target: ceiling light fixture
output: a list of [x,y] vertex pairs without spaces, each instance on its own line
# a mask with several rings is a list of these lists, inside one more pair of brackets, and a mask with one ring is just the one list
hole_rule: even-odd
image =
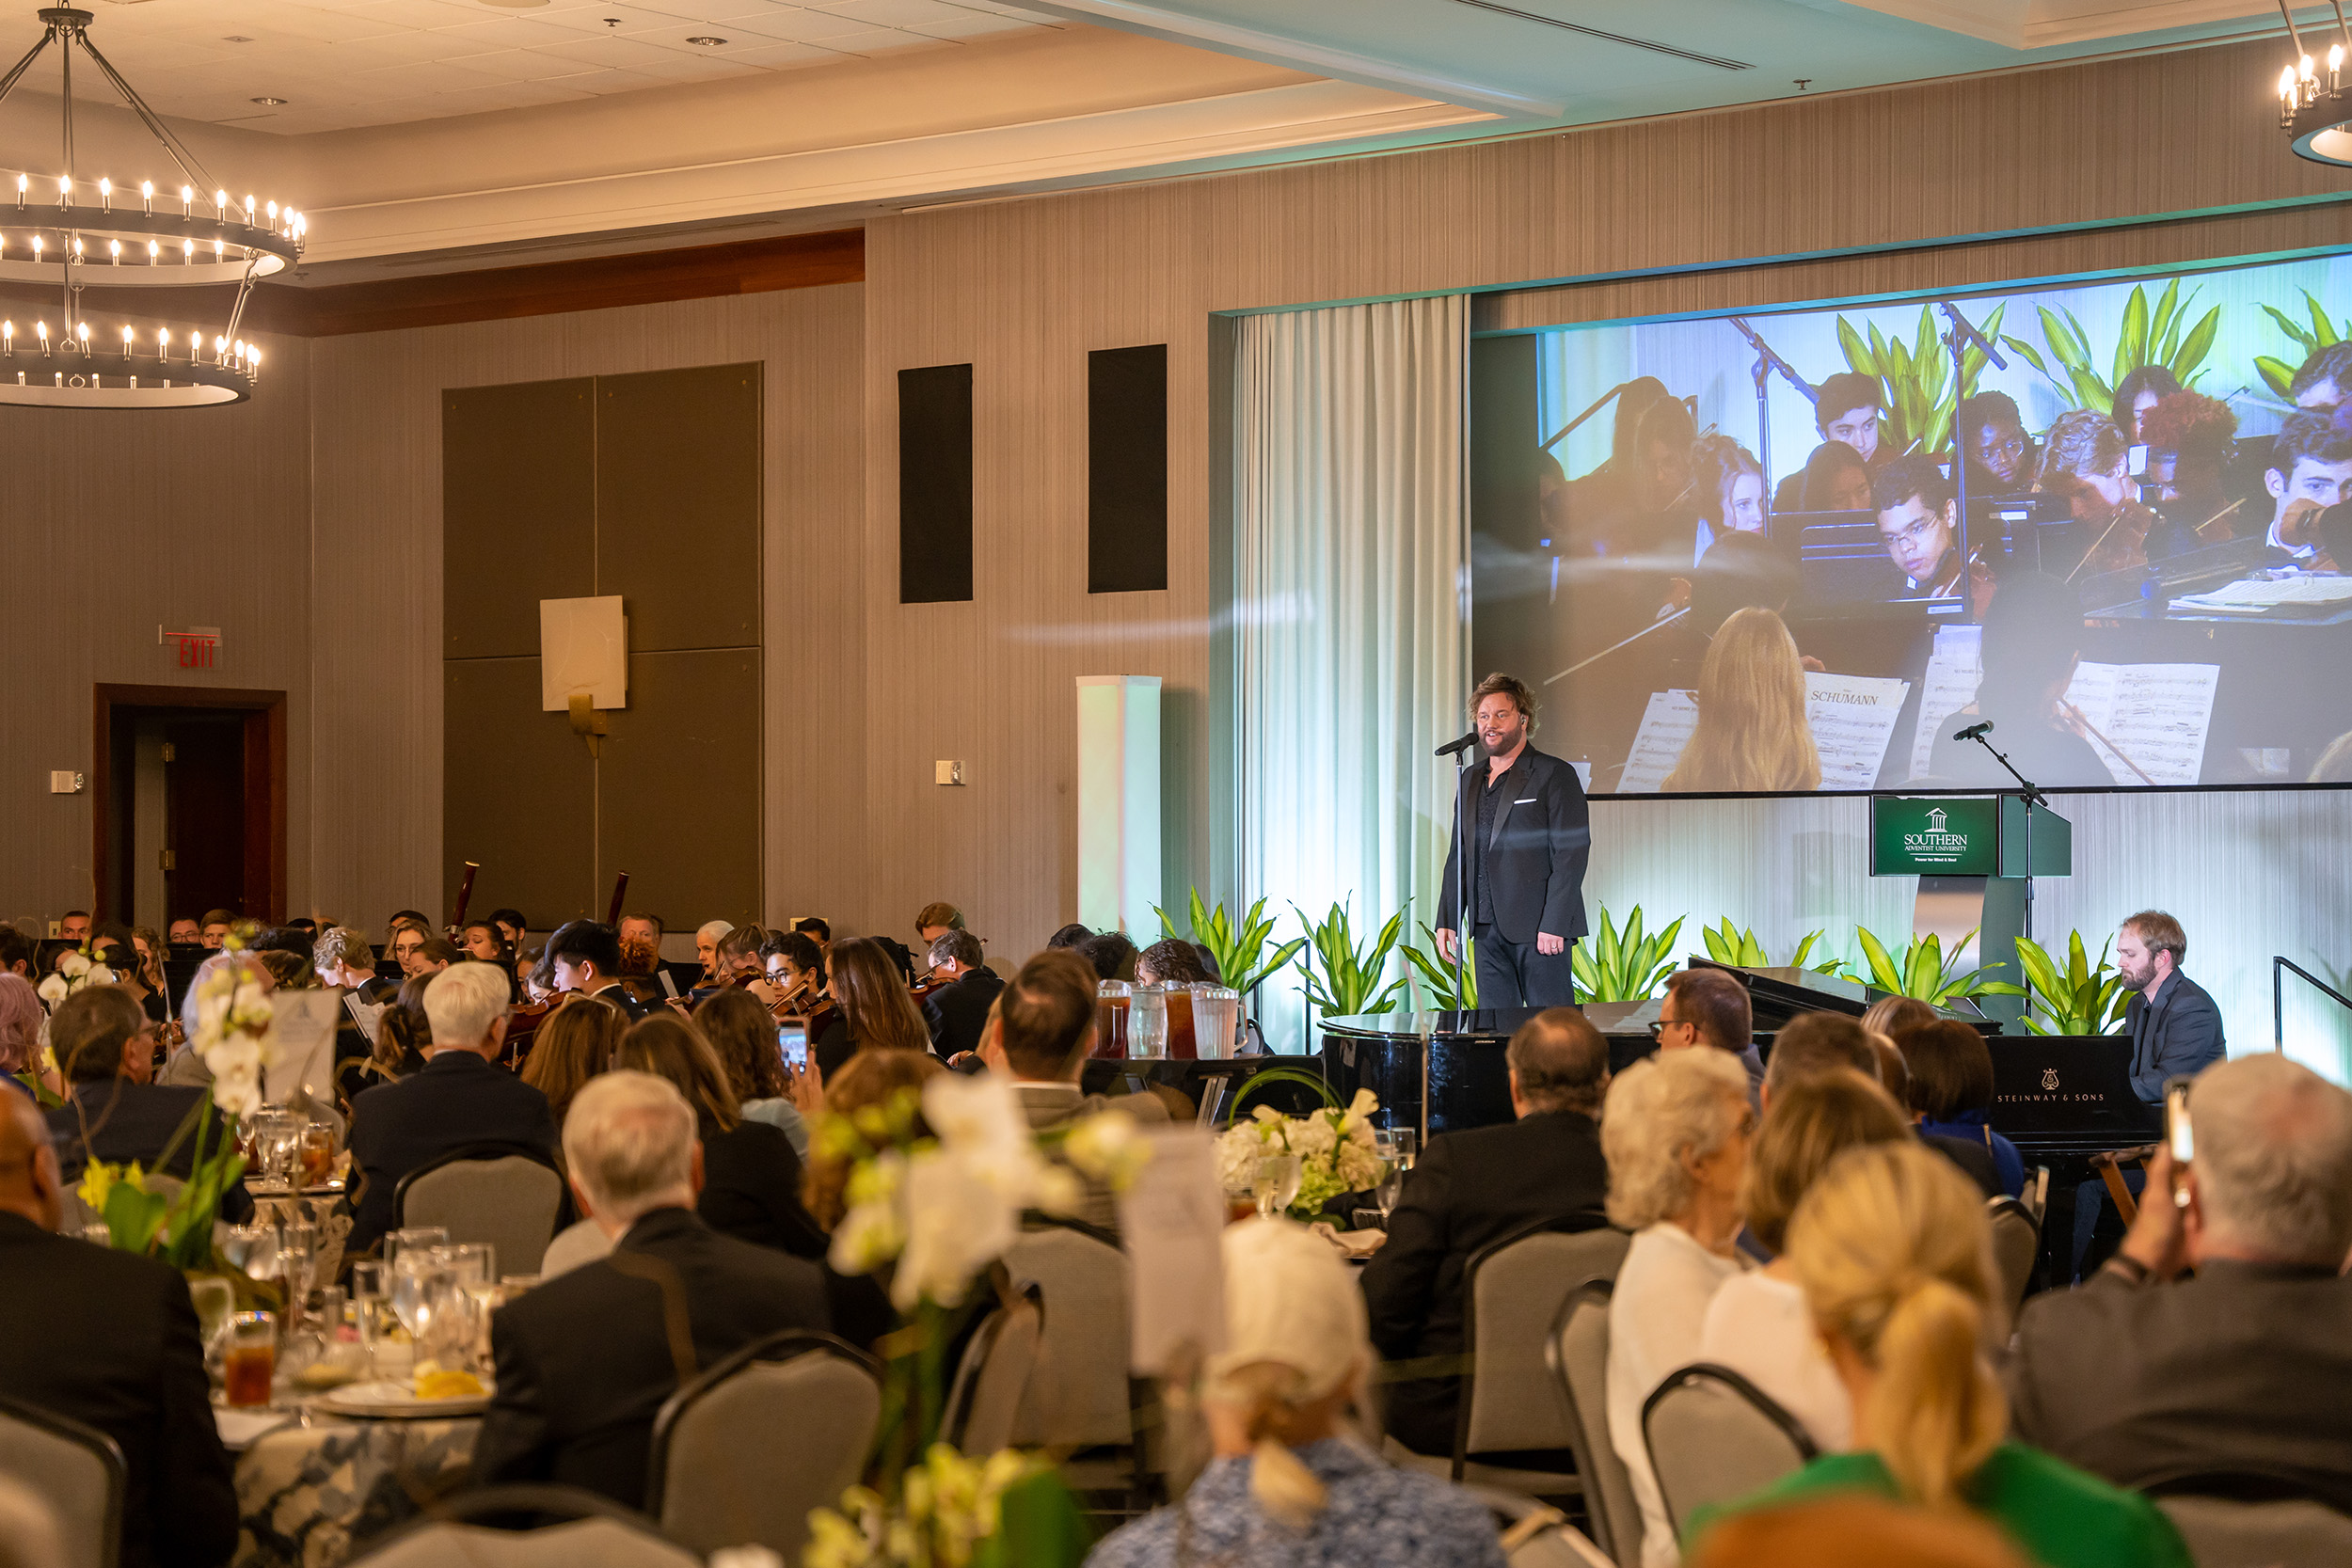
[[[308,220],[294,207],[246,194],[240,206],[86,36],[92,13],[66,7],[39,10],[44,35],[0,80],[3,101],[53,42],[59,47],[64,173],[16,172],[13,210],[0,183],[0,282],[56,283],[62,293],[62,331],[54,341],[38,322],[39,344],[18,351],[12,323],[0,323],[0,404],[60,407],[166,408],[215,405],[245,401],[256,381],[262,353],[238,334],[253,281],[287,268],[304,251]],[[109,177],[85,182],[76,166],[72,61],[77,47],[117,90],[182,176],[160,191],[151,180],[118,189]],[[232,284],[237,288],[226,318],[213,331],[117,322],[94,333],[80,305],[85,288]]]
[[252,98],[250,102],[258,105],[268,107],[282,106],[287,104],[289,101],[279,97],[264,95]]
[[688,38],[685,41],[693,45],[707,47],[717,47],[725,45],[729,40],[723,38],[709,36],[696,36]]
[[2328,50],[2326,80],[2323,84],[2312,58],[2306,49],[2286,1],[2279,0],[2295,55],[2282,69],[2277,87],[2281,128],[2289,134],[2293,152],[2309,160],[2338,166],[2352,166],[2352,106],[2344,104],[2344,69],[2352,40],[2352,27],[2347,27],[2342,0],[2333,0],[2340,39]]

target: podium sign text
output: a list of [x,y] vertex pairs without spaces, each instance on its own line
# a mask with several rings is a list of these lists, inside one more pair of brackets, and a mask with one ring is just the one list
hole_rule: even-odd
[[1874,796],[1871,801],[1871,876],[1999,876],[1999,800],[1995,798],[1915,798]]

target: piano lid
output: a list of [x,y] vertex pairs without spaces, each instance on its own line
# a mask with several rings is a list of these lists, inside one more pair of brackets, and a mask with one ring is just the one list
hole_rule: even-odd
[[[1749,990],[1756,1032],[1769,1035],[1801,1012],[1824,1011],[1860,1018],[1871,1004],[1891,993],[1847,978],[1793,967],[1748,967],[1729,965],[1692,954],[1686,960],[1688,968],[1721,970],[1733,975]],[[1968,998],[1956,998],[1951,1006],[1933,1007],[1938,1017],[1963,1022],[1989,1036],[1999,1032],[1999,1022],[1986,1017]]]

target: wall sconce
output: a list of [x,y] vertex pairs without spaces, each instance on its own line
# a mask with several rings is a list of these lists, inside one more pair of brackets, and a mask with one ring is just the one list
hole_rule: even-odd
[[627,707],[627,626],[621,595],[540,601],[543,711],[568,713],[572,731],[583,738],[593,758],[599,754],[599,739],[608,733],[607,710]]

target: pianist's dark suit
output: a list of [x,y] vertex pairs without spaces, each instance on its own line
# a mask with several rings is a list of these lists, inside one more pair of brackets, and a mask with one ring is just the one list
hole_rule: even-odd
[[2153,1006],[2140,992],[2133,992],[2127,1004],[2124,1033],[2133,1042],[2131,1080],[2137,1097],[2151,1105],[2163,1101],[2165,1081],[2175,1076],[2192,1076],[2227,1053],[2221,1016],[2208,992],[2177,971],[2163,983]]
[[[620,1240],[613,1254],[547,1282],[496,1312],[491,1328],[497,1390],[472,1457],[479,1482],[544,1481],[584,1487],[634,1509],[644,1506],[652,1425],[662,1403],[686,1381],[743,1346],[782,1329],[830,1329],[825,1286],[817,1264],[717,1234],[690,1211],[669,1207],[644,1214]],[[687,1318],[691,1347],[672,1344],[664,1303]]]
[[2193,1277],[2140,1288],[2104,1272],[2075,1290],[2046,1292],[2026,1302],[2008,1376],[2014,1436],[2119,1485],[2141,1489],[2196,1474],[2257,1474],[2280,1479],[2341,1511],[2352,1512],[2352,1415],[2344,1393],[2352,1383],[2352,1282],[2326,1268],[2208,1260]]
[[515,1142],[556,1153],[559,1134],[544,1094],[469,1050],[437,1051],[417,1073],[361,1092],[354,1101],[348,1140],[355,1168],[364,1180],[354,1198],[355,1221],[345,1253],[357,1256],[391,1229],[394,1193],[401,1178],[450,1150],[480,1142]]
[[[1490,1008],[1572,1005],[1571,957],[1573,943],[1589,930],[1581,888],[1590,855],[1589,805],[1575,768],[1529,745],[1500,779],[1488,784],[1485,760],[1465,773],[1439,896],[1438,927],[1474,935],[1481,1006]],[[1470,912],[1459,911],[1461,830],[1465,816],[1486,832],[1470,839]],[[1559,955],[1539,955],[1537,938],[1548,932],[1567,943]]]
[[[1393,1361],[1460,1356],[1464,1352],[1464,1277],[1470,1259],[1478,1250],[1536,1221],[1600,1208],[1605,1201],[1608,1173],[1595,1120],[1573,1111],[1536,1112],[1511,1123],[1436,1136],[1409,1176],[1389,1227],[1389,1239],[1366,1267],[1363,1277],[1372,1340],[1384,1358]],[[1451,1453],[1459,1387],[1458,1376],[1405,1380],[1389,1385],[1385,1409],[1387,1430],[1408,1447],[1427,1454]]]

